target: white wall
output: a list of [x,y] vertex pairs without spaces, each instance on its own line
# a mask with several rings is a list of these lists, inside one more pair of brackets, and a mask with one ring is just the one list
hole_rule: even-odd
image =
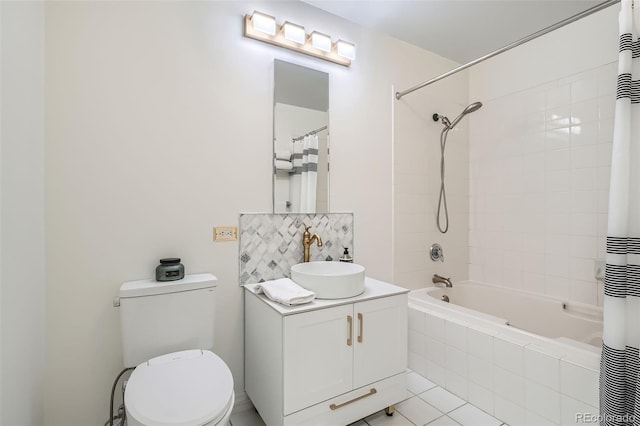
[[[371,32],[302,3],[186,2],[47,2],[46,7],[46,139],[47,381],[45,391],[45,423],[49,425],[84,425],[105,422],[111,383],[122,367],[118,310],[110,305],[122,281],[150,277],[159,258],[180,255],[188,273],[210,271],[219,277],[216,350],[232,369],[238,393],[243,390],[243,328],[242,291],[238,286],[238,244],[212,242],[212,226],[237,224],[239,212],[271,211],[273,59],[277,58],[330,73],[331,149],[331,210],[355,213],[355,259],[366,266],[369,277],[392,281],[392,97],[392,86],[406,87],[443,68],[442,59],[410,45]],[[242,16],[256,9],[356,43],[358,53],[352,68],[344,68],[242,37]]]
[[44,56],[44,6],[43,2],[3,1],[0,5],[1,28],[0,133],[1,146],[0,167],[0,196],[2,237],[0,247],[0,344],[1,374],[0,423],[4,425],[37,425],[43,423],[43,381],[45,362],[45,315],[44,190],[44,93],[43,85]]
[[595,260],[604,259],[605,250],[608,197],[618,44],[618,6],[613,6],[480,64],[470,70],[470,98],[481,100],[486,106],[472,117],[470,148],[470,275],[472,279],[590,304],[601,304],[603,288],[594,278]]

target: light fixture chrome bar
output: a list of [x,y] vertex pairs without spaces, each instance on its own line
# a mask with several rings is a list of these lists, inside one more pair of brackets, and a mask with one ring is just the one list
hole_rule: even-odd
[[464,70],[470,67],[525,43],[587,16],[620,2],[620,0],[608,0],[601,3],[563,20],[559,22],[518,40],[508,45],[483,56],[449,71],[436,77],[400,92],[395,93],[396,100],[400,100],[404,96],[438,81]]
[[320,132],[327,129],[329,127],[326,125],[324,126],[309,132],[302,136],[295,138],[293,138],[293,141],[296,141],[304,139],[304,137],[312,135]]

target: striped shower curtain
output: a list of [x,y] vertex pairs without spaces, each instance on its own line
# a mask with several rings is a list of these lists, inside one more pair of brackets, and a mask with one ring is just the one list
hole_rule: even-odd
[[640,44],[636,30],[638,19],[638,9],[633,9],[632,0],[622,0],[619,20],[620,30],[620,48],[618,70],[618,79],[610,186],[605,283],[603,344],[600,377],[600,409],[602,425],[640,425],[640,394],[638,372],[640,364],[640,140]]
[[291,176],[290,194],[290,198],[292,202],[292,211],[303,213],[315,213],[316,209],[317,185],[318,149],[318,135],[306,135],[303,140],[295,141],[293,145],[293,172]]

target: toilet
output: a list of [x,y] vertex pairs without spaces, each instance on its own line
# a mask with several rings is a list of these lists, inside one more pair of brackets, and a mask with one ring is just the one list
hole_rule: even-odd
[[231,425],[229,420],[234,404],[233,379],[227,364],[213,352],[215,317],[215,288],[218,280],[213,274],[189,274],[180,280],[164,282],[145,280],[123,283],[119,293],[124,366],[135,368],[127,382],[124,398],[128,426],[174,425],[187,426]]

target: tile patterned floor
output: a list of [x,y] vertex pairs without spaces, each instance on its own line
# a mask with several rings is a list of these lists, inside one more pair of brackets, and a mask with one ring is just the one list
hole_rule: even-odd
[[[383,411],[376,413],[350,425],[351,426],[484,426],[508,426],[504,423],[438,386],[414,372],[408,370],[407,379],[407,399],[396,405],[396,413],[392,416],[387,416]],[[253,409],[232,415],[231,420],[233,426],[264,426],[264,422]]]

